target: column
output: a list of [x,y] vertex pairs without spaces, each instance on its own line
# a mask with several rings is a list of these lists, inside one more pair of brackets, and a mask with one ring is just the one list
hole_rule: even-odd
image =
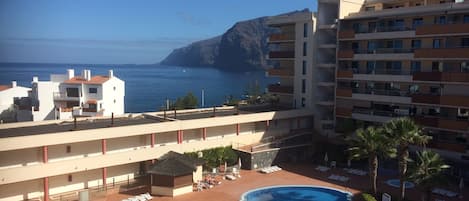
[[[44,197],[44,201],[49,201],[49,179],[50,178],[47,177],[43,178],[43,183]],[[48,163],[48,146],[43,146],[43,161],[44,163]]]
[[183,130],[178,131],[180,132],[180,143],[182,144],[184,136],[184,134]]
[[151,139],[151,147],[152,149],[155,145],[155,134],[153,133],[150,135]]
[[266,129],[267,131],[270,125],[270,121],[268,120],[266,120]]
[[240,124],[238,124],[240,123],[236,124],[236,135],[239,135],[240,131]]
[[[103,186],[105,190],[106,188],[106,184],[107,184],[106,180],[107,176],[107,169],[108,168],[104,167],[102,169],[102,176]],[[102,139],[102,154],[105,155],[107,151],[107,143],[106,139]]]
[[204,142],[206,140],[207,128],[202,128],[202,135]]

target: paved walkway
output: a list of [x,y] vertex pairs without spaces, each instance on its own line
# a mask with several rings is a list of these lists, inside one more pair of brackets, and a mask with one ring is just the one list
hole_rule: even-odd
[[[169,197],[154,197],[153,200],[160,201],[239,201],[241,195],[245,192],[256,188],[275,185],[314,185],[331,187],[350,192],[354,194],[358,194],[363,190],[368,188],[368,176],[357,176],[348,174],[339,168],[331,170],[327,172],[320,172],[313,169],[317,166],[306,164],[285,164],[280,166],[284,170],[268,174],[265,174],[254,171],[241,170],[241,174],[242,178],[234,181],[222,180],[222,184],[201,192],[195,192],[179,196],[173,198]],[[108,195],[104,200],[115,201],[119,201],[126,198],[132,197],[141,193],[148,192],[148,188],[142,188],[130,192]],[[383,182],[390,178],[381,177],[378,183],[378,190],[382,192],[388,192],[395,195],[398,195],[398,188],[390,187]],[[346,183],[333,181],[327,178],[330,174],[335,174],[350,177],[350,181]],[[407,195],[411,200],[420,201],[420,193],[416,188],[407,191]],[[455,198],[451,199],[444,197],[439,197],[435,196],[434,198],[438,198],[447,201],[462,201],[465,199]],[[464,198],[469,198],[469,188],[465,188]],[[361,200],[358,195],[354,200]]]

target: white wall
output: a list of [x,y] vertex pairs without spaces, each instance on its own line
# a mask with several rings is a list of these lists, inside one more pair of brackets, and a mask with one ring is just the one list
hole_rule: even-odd
[[103,84],[103,100],[102,104],[104,109],[104,116],[110,116],[114,111],[114,115],[117,115],[124,114],[124,110],[125,102],[124,104],[125,88],[125,82],[116,77],[113,77]]

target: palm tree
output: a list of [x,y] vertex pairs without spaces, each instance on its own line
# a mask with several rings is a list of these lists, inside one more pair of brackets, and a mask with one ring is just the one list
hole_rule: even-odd
[[371,126],[363,130],[362,127],[356,131],[356,138],[348,138],[352,145],[348,150],[349,150],[352,159],[368,158],[370,177],[370,183],[372,191],[376,196],[377,192],[377,186],[376,182],[377,178],[378,156],[387,156],[394,157],[396,151],[395,149],[384,134],[384,130],[381,128],[376,128]]
[[420,127],[414,123],[412,119],[405,117],[403,118],[394,119],[384,125],[387,137],[393,140],[392,141],[397,148],[398,160],[399,168],[400,190],[400,199],[403,200],[405,196],[405,191],[404,184],[407,170],[407,166],[409,155],[409,145],[414,144],[421,145],[425,145],[431,137],[422,134]]
[[417,156],[416,163],[410,168],[409,173],[409,179],[416,183],[420,187],[424,193],[423,196],[423,201],[430,200],[431,193],[431,189],[435,186],[439,184],[444,184],[446,180],[444,175],[442,174],[445,169],[449,168],[440,157],[437,153],[430,151],[425,150],[421,152],[417,152]]

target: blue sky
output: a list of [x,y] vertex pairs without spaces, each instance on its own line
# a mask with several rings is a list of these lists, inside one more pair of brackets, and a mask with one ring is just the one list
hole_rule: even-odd
[[74,63],[117,64],[145,64],[158,62],[170,53],[172,49],[184,46],[198,40],[212,37],[221,34],[232,26],[235,22],[263,16],[273,15],[308,8],[316,11],[316,0],[310,0],[78,0],[0,0],[0,62]]

